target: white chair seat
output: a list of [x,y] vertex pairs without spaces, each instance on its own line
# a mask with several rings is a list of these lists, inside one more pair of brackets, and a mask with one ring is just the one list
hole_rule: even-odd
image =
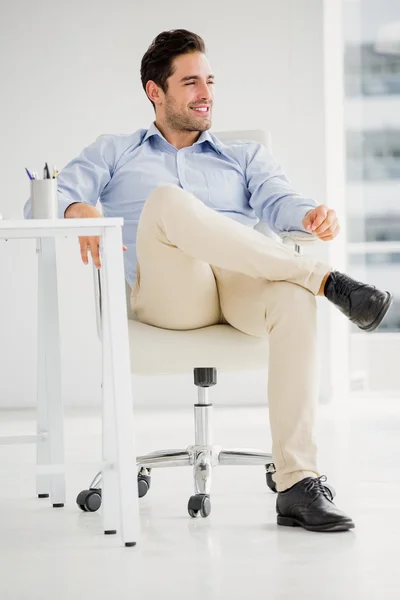
[[128,323],[129,331],[131,370],[133,374],[164,374],[191,373],[195,367],[215,367],[219,370],[228,371],[256,370],[267,369],[268,347],[268,338],[256,338],[243,333],[229,325],[221,324],[188,331],[181,331],[162,329],[129,319]]

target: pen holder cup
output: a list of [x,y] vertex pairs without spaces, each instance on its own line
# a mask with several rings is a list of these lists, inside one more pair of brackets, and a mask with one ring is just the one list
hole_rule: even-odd
[[57,186],[57,178],[52,179],[38,179],[31,180],[31,196],[32,218],[41,219],[54,219],[58,218]]

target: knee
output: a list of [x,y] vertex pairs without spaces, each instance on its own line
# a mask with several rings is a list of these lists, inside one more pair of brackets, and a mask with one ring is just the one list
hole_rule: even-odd
[[311,317],[316,318],[317,308],[317,304],[315,295],[307,289],[297,284],[285,281],[270,282],[269,301],[269,312],[270,316],[285,316],[285,319],[294,319],[296,320],[304,318],[307,314],[307,318]]
[[204,210],[205,206],[202,201],[197,198],[193,193],[189,192],[174,184],[165,184],[159,186],[152,190],[145,203],[145,208],[152,210],[151,207],[155,207],[154,210],[159,214],[167,209],[169,212],[174,210],[196,212],[196,213],[200,210]]
[[178,186],[174,184],[163,184],[153,189],[149,195],[146,201],[146,206],[158,205],[162,204],[162,205],[180,202],[185,193],[183,189]]
[[311,291],[295,283],[284,281],[277,281],[270,283],[274,289],[274,295],[277,297],[278,301],[286,306],[301,305],[305,305],[316,306],[316,297]]

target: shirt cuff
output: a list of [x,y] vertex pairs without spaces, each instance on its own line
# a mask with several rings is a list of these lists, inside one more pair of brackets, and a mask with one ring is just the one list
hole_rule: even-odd
[[64,214],[68,207],[78,201],[76,200],[72,200],[63,194],[59,191],[57,195],[58,195],[58,218],[60,219],[64,219]]
[[303,205],[292,207],[289,214],[288,210],[287,219],[289,222],[289,226],[286,231],[300,231],[310,233],[303,227],[302,222],[307,213],[312,210],[318,206],[318,204],[313,205],[311,204]]

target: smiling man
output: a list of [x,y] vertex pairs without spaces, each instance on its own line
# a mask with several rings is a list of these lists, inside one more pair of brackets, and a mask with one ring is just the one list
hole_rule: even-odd
[[[131,306],[140,321],[162,328],[184,330],[226,323],[252,336],[270,336],[268,395],[273,457],[276,473],[278,525],[302,526],[310,531],[345,531],[354,527],[353,520],[335,506],[330,488],[318,470],[314,428],[318,392],[317,371],[317,295],[324,296],[362,330],[371,332],[379,325],[389,309],[392,299],[390,294],[356,281],[313,258],[296,256],[286,247],[254,230],[257,220],[267,223],[276,233],[293,230],[309,231],[325,242],[334,239],[340,231],[335,211],[297,193],[265,147],[254,142],[226,145],[210,132],[214,97],[214,75],[206,55],[203,39],[191,32],[179,29],[158,34],[143,57],[141,67],[142,85],[155,110],[155,120],[148,129],[141,129],[131,134],[101,136],[63,169],[58,180],[59,217],[99,217],[95,204],[100,200],[105,217],[124,217],[123,236],[126,280],[132,289]],[[86,237],[79,239],[82,259],[87,264],[89,251],[96,266],[100,267],[98,237]],[[30,218],[30,199],[25,206],[25,216]]]
[[214,78],[210,71],[210,66],[205,55],[200,53],[190,53],[178,57],[175,61],[175,71],[168,79],[168,90],[165,95],[159,86],[151,79],[144,83],[146,92],[153,105],[157,104],[158,111],[156,124],[164,137],[169,134],[169,141],[178,149],[192,145],[198,137],[199,132],[205,131],[211,127]]

